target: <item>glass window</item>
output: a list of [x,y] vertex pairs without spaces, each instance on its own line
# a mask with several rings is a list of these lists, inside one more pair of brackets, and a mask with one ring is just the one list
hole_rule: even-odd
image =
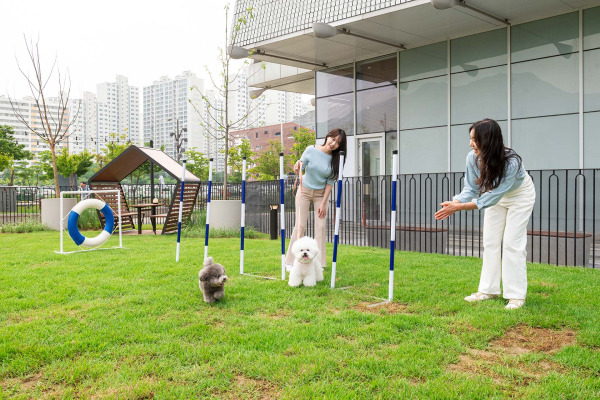
[[387,175],[391,175],[393,171],[392,169],[393,167],[393,153],[392,155],[393,150],[397,150],[398,148],[397,132],[395,131],[385,133],[385,161],[386,159],[385,174]]
[[357,129],[358,133],[370,133],[385,132],[397,129],[397,88],[392,85],[379,88],[357,92]]
[[600,112],[584,113],[584,168],[600,168],[600,157],[598,156],[600,153]]
[[600,49],[583,52],[584,60],[584,104],[584,111],[596,111],[600,110]]
[[434,173],[447,171],[448,149],[448,136],[446,127],[440,127],[436,128],[432,128],[402,131],[400,133],[400,173],[404,174],[413,173]]
[[566,169],[579,167],[579,158],[578,121],[579,115],[563,115],[558,116],[512,120],[512,147],[522,158],[526,169]]
[[400,81],[403,82],[443,75],[447,73],[447,46],[446,41],[400,52]]
[[466,72],[458,73],[451,75],[451,123],[456,124],[471,123],[484,118],[501,119],[506,119],[508,106],[507,93],[507,66],[500,66],[481,70],[473,70]]
[[505,64],[507,63],[507,32],[505,28],[457,39],[451,41],[451,72],[459,72],[472,70]]
[[579,112],[578,99],[578,54],[570,54],[565,56],[560,56],[513,64],[511,73],[512,117],[517,118],[572,113]]
[[316,71],[316,87],[317,97],[320,97],[343,93],[352,92],[354,89],[353,80],[354,82],[353,69],[353,65],[341,67],[325,71]]
[[317,134],[317,138],[324,138],[331,129],[340,128],[344,130],[347,135],[354,135],[353,97],[353,93],[351,93],[316,99]]
[[397,83],[397,64],[396,55],[395,55],[382,59],[370,60],[357,63],[356,70],[357,90],[372,88]]
[[[468,131],[472,123],[467,124],[451,126],[451,171],[454,172],[464,172],[466,165],[466,155],[472,150],[469,144],[470,137]],[[507,138],[508,132],[508,125],[506,120],[504,121],[497,121],[501,128],[505,146],[509,147]]]
[[511,29],[511,48],[512,54],[511,59],[513,63],[522,61],[551,56],[571,53],[578,51],[579,23],[578,13],[571,13],[513,26]]
[[589,9],[583,11],[583,49],[585,50],[600,47],[600,7],[597,7]]
[[447,125],[447,76],[443,76],[400,84],[400,130]]

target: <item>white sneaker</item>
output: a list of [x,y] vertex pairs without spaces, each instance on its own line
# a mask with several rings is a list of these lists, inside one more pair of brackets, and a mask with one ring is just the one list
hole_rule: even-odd
[[468,302],[477,302],[491,299],[496,297],[499,295],[480,293],[482,292],[477,292],[465,297],[464,300]]
[[508,303],[505,307],[505,309],[518,309],[522,307],[525,303],[525,299],[510,299]]

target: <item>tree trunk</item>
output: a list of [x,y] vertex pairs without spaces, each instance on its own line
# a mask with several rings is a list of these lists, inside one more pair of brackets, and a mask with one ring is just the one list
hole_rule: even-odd
[[15,168],[11,169],[10,181],[9,186],[13,186],[14,182],[14,169]]
[[229,146],[228,137],[229,132],[226,129],[225,142],[225,151],[224,162],[225,166],[224,171],[223,192],[223,197],[224,201],[229,199],[227,187],[227,183],[228,155],[228,150]]
[[54,178],[56,198],[60,198],[60,189],[58,179],[58,175],[56,159],[55,150],[55,144],[51,142],[52,143],[49,143],[50,148],[52,157],[52,162]]

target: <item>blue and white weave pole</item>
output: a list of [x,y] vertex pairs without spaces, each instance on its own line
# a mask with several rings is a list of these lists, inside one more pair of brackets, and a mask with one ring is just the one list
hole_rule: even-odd
[[339,228],[341,216],[341,203],[342,185],[343,171],[345,152],[341,151],[340,153],[338,183],[337,191],[336,212],[336,216],[334,236],[334,243],[332,264],[331,281],[331,289],[335,288],[336,267],[337,257],[337,251],[339,236]]
[[241,239],[240,256],[240,274],[243,275],[244,273],[244,239],[245,217],[245,196],[246,174],[246,158],[244,155],[243,159],[242,172],[242,180],[241,203],[241,231],[240,235]]
[[389,282],[389,292],[388,301],[393,301],[394,270],[394,260],[395,246],[396,224],[396,202],[397,182],[398,150],[393,150],[392,186],[391,210],[390,225],[390,259]]
[[284,202],[284,154],[282,151],[280,154],[280,214],[281,236],[281,272],[282,280],[285,280],[286,275],[285,260],[285,225]]
[[210,158],[209,163],[209,179],[207,199],[206,219],[205,238],[205,245],[204,260],[206,260],[208,256],[208,248],[209,234],[210,212],[211,191],[212,187],[212,174],[213,158]]
[[180,196],[179,206],[178,221],[177,247],[176,250],[176,262],[179,262],[180,246],[181,227],[182,221],[183,200],[184,190],[185,175],[186,167],[186,161],[184,158],[183,162],[182,177],[181,181]]

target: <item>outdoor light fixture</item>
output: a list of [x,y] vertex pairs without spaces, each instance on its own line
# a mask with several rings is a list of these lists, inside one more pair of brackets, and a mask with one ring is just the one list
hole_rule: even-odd
[[508,19],[503,19],[476,8],[467,4],[466,4],[465,0],[430,0],[432,5],[437,9],[442,10],[451,8],[455,6],[460,6],[479,13],[488,17],[495,20],[510,26]]
[[251,90],[249,92],[249,97],[253,100],[257,98],[262,95],[265,91],[271,88],[272,87],[268,86],[264,88],[262,88]]
[[241,59],[256,55],[257,56],[263,56],[281,59],[300,63],[307,64],[319,67],[327,67],[326,63],[316,63],[309,61],[298,59],[277,55],[269,54],[264,51],[259,49],[249,50],[245,48],[238,46],[229,46],[227,49],[229,56],[234,59]]
[[313,31],[316,37],[325,39],[333,37],[339,34],[343,34],[352,36],[375,42],[404,50],[406,50],[405,46],[401,44],[396,44],[365,36],[358,34],[352,32],[347,29],[343,28],[337,28],[325,23],[316,22],[312,24]]

